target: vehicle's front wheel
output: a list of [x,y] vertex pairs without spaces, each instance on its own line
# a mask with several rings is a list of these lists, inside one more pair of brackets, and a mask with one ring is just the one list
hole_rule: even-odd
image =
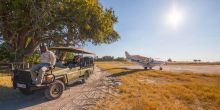
[[24,95],[29,95],[33,94],[33,91],[32,91],[28,89],[19,88],[19,91]]
[[64,90],[65,86],[63,82],[58,80],[56,80],[51,84],[49,86],[45,91],[45,97],[50,100],[53,100],[59,98],[62,94]]

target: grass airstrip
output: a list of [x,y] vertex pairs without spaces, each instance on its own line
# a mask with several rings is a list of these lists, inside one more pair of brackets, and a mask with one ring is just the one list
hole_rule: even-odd
[[104,99],[98,102],[96,107],[92,109],[126,110],[220,110],[220,75],[216,74],[204,74],[182,73],[175,73],[167,72],[156,70],[131,70],[122,67],[128,65],[132,65],[131,63],[125,62],[98,62],[95,64],[103,70],[101,71],[106,71],[112,73],[111,77],[112,76],[117,77],[121,80],[121,85],[115,88],[119,93],[115,96],[109,95]]

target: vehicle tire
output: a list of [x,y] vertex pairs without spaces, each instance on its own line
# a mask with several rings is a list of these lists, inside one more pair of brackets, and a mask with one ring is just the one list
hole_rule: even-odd
[[91,71],[90,74],[93,74],[94,72],[95,71]]
[[86,79],[84,77],[81,81],[82,84],[86,83]]
[[87,77],[88,79],[87,73],[84,75],[83,76],[81,80],[82,85],[83,84],[86,83]]
[[89,71],[89,75],[90,75],[94,72],[91,71]]
[[82,77],[81,82],[82,84],[86,83],[86,81],[88,78],[88,73],[85,73]]
[[28,89],[19,88],[19,91],[24,95],[29,95],[33,94],[33,91],[32,91]]
[[59,98],[62,94],[65,88],[65,86],[63,82],[59,80],[55,80],[54,82],[47,87],[44,93],[46,98],[49,100],[53,100]]
[[152,67],[149,67],[150,70],[152,70]]
[[162,72],[163,68],[162,67],[159,68]]
[[90,75],[90,71],[87,71],[85,75],[85,78],[88,79]]

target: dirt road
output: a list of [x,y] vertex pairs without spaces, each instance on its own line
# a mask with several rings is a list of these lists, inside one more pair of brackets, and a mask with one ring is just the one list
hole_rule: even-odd
[[[220,74],[220,65],[166,65],[164,66],[163,67],[163,71],[179,72],[185,72],[200,73],[204,73],[211,74],[215,73]],[[135,66],[123,66],[123,67],[131,69],[143,69],[143,67],[137,65]],[[154,67],[153,69],[159,70],[159,67]]]
[[28,109],[27,110],[78,110],[83,110],[95,105],[95,103],[106,95],[106,94],[111,92],[111,87],[114,86],[114,82],[111,78],[107,78],[108,74],[108,73],[100,71],[100,69],[96,68],[94,74],[92,74],[85,84],[75,84],[71,86],[73,87],[68,87],[60,98],[56,100],[49,101],[44,97],[43,92],[44,91],[41,91],[29,96],[25,96],[19,93],[11,95],[10,97],[6,97],[4,100],[0,100],[0,109],[3,110]]

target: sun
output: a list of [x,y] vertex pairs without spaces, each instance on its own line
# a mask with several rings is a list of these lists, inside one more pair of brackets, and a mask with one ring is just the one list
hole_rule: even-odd
[[173,6],[172,9],[167,16],[167,20],[168,24],[172,26],[172,27],[176,29],[177,27],[178,29],[178,26],[182,23],[183,19],[183,15],[181,11],[176,8],[177,7]]

